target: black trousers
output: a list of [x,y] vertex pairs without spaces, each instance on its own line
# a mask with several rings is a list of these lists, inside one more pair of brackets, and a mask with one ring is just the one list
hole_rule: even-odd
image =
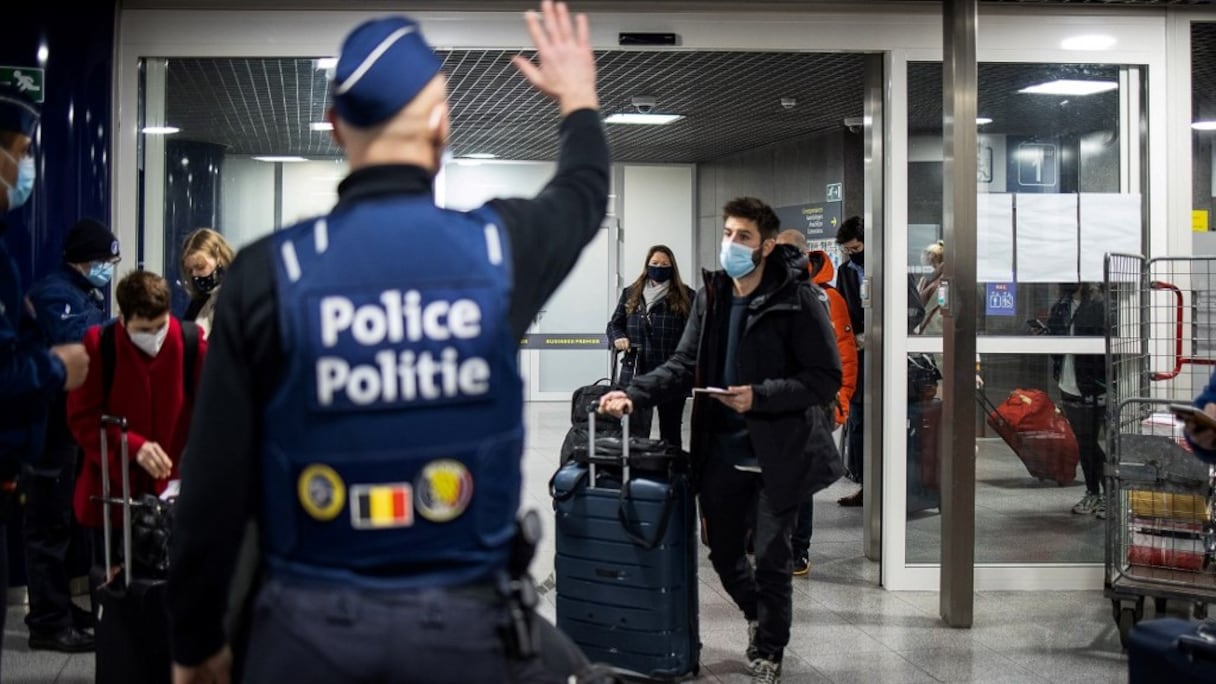
[[863,423],[864,413],[864,387],[863,380],[864,356],[862,352],[858,352],[858,367],[857,388],[850,401],[850,405],[845,432],[846,467],[850,477],[860,484],[864,481]]
[[1103,474],[1105,454],[1099,442],[1100,428],[1104,417],[1105,407],[1098,397],[1082,397],[1062,392],[1062,411],[1069,422],[1077,439],[1080,457],[1080,463],[1088,493],[1098,494],[1106,490]]
[[538,615],[539,655],[526,660],[508,658],[498,629],[505,621],[505,606],[489,597],[465,595],[458,591],[365,592],[351,589],[295,585],[271,579],[260,588],[254,609],[243,681],[342,684],[347,682],[420,683],[518,682],[563,683],[588,663],[578,647]]
[[26,498],[24,510],[23,533],[29,602],[29,611],[24,620],[31,632],[56,632],[72,625],[72,605],[67,567],[73,534],[72,500],[76,473],[77,449],[74,444],[48,448],[41,464],[23,469],[23,488]]
[[[702,514],[705,518],[711,562],[723,586],[749,621],[759,621],[755,644],[760,656],[779,661],[789,640],[792,615],[792,566],[791,537],[798,506],[781,511],[774,510],[763,490],[760,474],[739,470],[715,455],[710,455],[702,477],[700,498]],[[754,570],[746,555],[745,537],[752,520],[743,511],[754,511]]]
[[813,515],[814,509],[812,500],[809,500],[798,506],[796,522],[791,539],[792,555],[795,559],[809,556],[809,547],[813,534]]
[[682,425],[683,415],[686,399],[682,398],[674,401],[658,405],[656,409],[658,414],[659,422],[659,433],[660,439],[677,448],[682,448]]

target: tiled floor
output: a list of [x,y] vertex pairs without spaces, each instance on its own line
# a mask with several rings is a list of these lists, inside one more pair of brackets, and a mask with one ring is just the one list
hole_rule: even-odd
[[[938,596],[934,593],[892,593],[878,587],[879,567],[861,557],[861,512],[836,506],[835,499],[854,490],[855,485],[843,481],[817,496],[811,575],[794,579],[794,627],[785,659],[785,683],[839,682],[1127,682],[1126,664],[1110,614],[1110,605],[1099,592],[979,593],[976,598],[974,627],[965,631],[944,627],[938,616]],[[741,653],[746,639],[743,618],[721,589],[705,558],[700,567],[702,666],[699,682],[746,682]],[[92,682],[92,655],[71,656],[28,652],[21,607],[11,607],[8,616],[0,681],[7,683]],[[551,511],[547,488],[568,423],[568,407],[563,404],[532,404],[527,409],[529,436],[526,456],[524,505]],[[533,568],[538,580],[550,576],[553,563],[551,516],[543,516],[549,529]],[[555,609],[547,593],[541,611],[552,619]]]

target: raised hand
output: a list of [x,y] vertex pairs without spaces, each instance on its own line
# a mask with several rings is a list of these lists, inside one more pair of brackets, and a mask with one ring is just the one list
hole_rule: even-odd
[[594,55],[590,45],[589,28],[586,15],[580,14],[572,20],[565,3],[543,0],[539,14],[534,11],[527,12],[525,18],[530,35],[537,50],[537,65],[522,56],[515,56],[512,61],[524,77],[538,90],[557,101],[562,116],[583,108],[598,109],[599,103],[595,85],[596,69]]

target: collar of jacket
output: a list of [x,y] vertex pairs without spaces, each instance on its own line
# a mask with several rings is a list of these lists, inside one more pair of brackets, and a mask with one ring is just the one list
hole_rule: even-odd
[[95,293],[100,294],[100,289],[95,286],[78,270],[74,267],[66,263],[62,265],[62,271],[64,275],[72,285],[86,293],[91,295]]
[[781,244],[775,247],[774,253],[779,255],[796,280],[805,281],[810,281],[810,276],[808,256],[796,247],[792,245]]
[[397,194],[433,194],[432,176],[426,169],[412,165],[378,165],[361,168],[351,173],[338,185],[339,205],[345,204],[366,198]]
[[830,286],[831,282],[835,276],[835,268],[829,255],[824,250],[814,250],[808,256],[809,267],[811,274],[811,278],[813,283],[822,287]]

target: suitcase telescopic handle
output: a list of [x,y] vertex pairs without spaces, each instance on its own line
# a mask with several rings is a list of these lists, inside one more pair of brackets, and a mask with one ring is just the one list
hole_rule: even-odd
[[[597,481],[597,477],[595,460],[596,448],[595,426],[597,410],[594,406],[588,415],[588,452],[589,474],[589,486],[594,487]],[[629,454],[630,446],[630,414],[627,412],[622,415],[622,470],[622,489],[630,478],[630,458]]]
[[129,457],[129,430],[127,418],[102,414],[100,421],[100,440],[102,469],[102,484],[103,530],[105,572],[107,576],[113,566],[111,549],[112,541],[111,507],[114,503],[111,494],[107,428],[112,425],[117,426],[120,432],[120,457],[122,477],[122,497],[123,517],[124,585],[129,586],[132,579],[131,575],[132,557]]

